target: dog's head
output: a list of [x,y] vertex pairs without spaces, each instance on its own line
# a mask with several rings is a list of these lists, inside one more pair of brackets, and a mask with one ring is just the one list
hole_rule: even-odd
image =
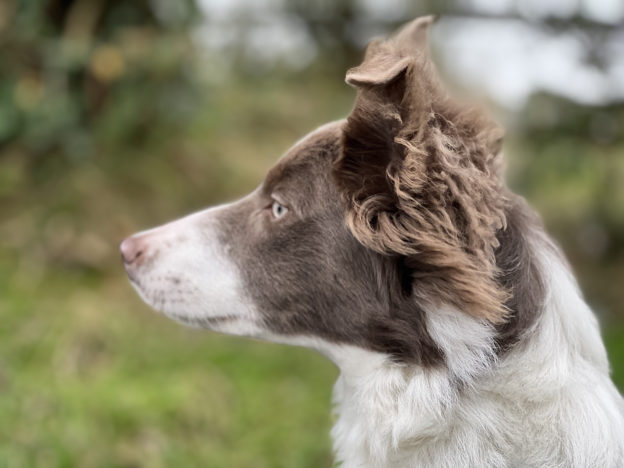
[[448,306],[476,320],[495,325],[505,320],[507,292],[499,280],[495,257],[498,231],[504,226],[506,202],[499,172],[500,131],[482,116],[453,103],[441,88],[426,50],[426,32],[433,18],[419,18],[388,40],[369,44],[363,64],[347,72],[347,82],[357,88],[357,101],[348,119],[325,125],[295,144],[268,174],[257,190],[235,203],[212,208],[126,239],[120,248],[131,281],[146,302],[177,321],[228,333],[246,335],[283,342],[346,344],[384,353],[399,361],[434,364],[442,358],[440,348],[428,331],[426,314]]

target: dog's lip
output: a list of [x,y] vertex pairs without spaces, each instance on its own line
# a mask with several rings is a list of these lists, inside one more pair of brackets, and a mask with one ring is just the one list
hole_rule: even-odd
[[235,320],[239,317],[232,315],[217,315],[219,316],[209,317],[203,317],[202,320],[205,320],[211,322],[220,323],[233,320]]
[[138,280],[134,274],[134,273],[126,269],[126,273],[130,282],[138,286],[139,286],[139,284]]
[[139,282],[136,273],[134,269],[130,267],[130,264],[129,264],[123,260],[123,256],[122,259],[122,264],[125,272],[129,280],[133,283],[137,285],[139,284]]
[[233,315],[218,315],[210,317],[195,317],[177,313],[175,314],[163,312],[163,314],[176,321],[195,328],[200,328],[209,329],[238,319],[240,317]]

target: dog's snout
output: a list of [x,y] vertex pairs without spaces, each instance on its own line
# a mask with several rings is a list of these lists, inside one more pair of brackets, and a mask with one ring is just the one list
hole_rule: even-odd
[[144,237],[140,236],[135,236],[125,239],[120,245],[120,250],[123,261],[125,265],[135,265],[140,263],[144,258],[146,254],[148,246]]

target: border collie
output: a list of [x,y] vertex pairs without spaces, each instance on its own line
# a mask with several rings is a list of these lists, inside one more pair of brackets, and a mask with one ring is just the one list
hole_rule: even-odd
[[346,82],[358,90],[352,113],[344,120],[324,125],[295,144],[268,174],[258,189],[239,201],[206,210],[128,238],[121,245],[123,261],[131,282],[146,303],[178,322],[220,332],[309,347],[324,353],[341,371],[334,391],[336,422],[332,432],[337,459],[346,467],[624,467],[624,401],[609,377],[609,365],[596,318],[584,300],[563,256],[524,201],[505,187],[502,174],[502,131],[482,114],[452,100],[442,88],[427,52],[426,36],[433,17],[421,17],[387,40],[374,40],[368,47],[362,65],[347,71]]

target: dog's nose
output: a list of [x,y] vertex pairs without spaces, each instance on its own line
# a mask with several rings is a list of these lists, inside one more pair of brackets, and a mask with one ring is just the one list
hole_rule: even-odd
[[147,246],[143,237],[138,237],[134,236],[126,239],[120,244],[120,250],[123,262],[126,265],[138,264],[144,258]]

